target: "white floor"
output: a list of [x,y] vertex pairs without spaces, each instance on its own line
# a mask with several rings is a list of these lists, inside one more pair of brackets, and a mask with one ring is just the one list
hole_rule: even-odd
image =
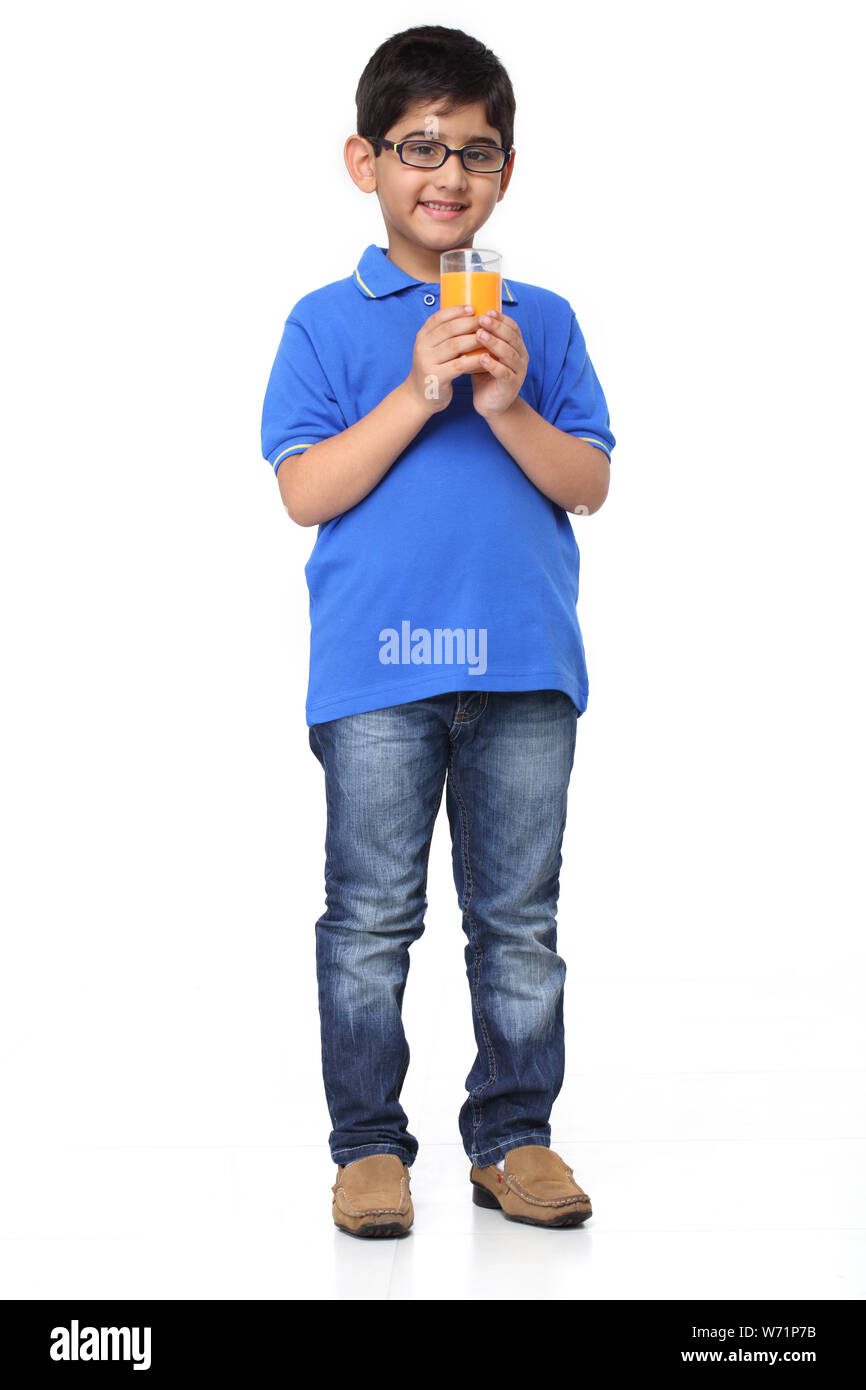
[[[866,1297],[866,1139],[843,1134],[834,1123],[863,1092],[864,1072],[802,1070],[654,1075],[622,1071],[567,1076],[560,1103],[564,1127],[554,1130],[554,1143],[592,1199],[596,1215],[583,1228],[547,1232],[520,1225],[471,1204],[467,1161],[459,1144],[423,1143],[411,1173],[416,1220],[409,1237],[393,1241],[359,1241],[334,1230],[329,1209],[334,1170],[325,1144],[299,1147],[45,1146],[6,1150],[2,1162],[2,1298],[317,1299],[762,1299],[861,1299]],[[699,1115],[717,1134],[691,1139],[664,1137],[673,1117],[685,1123]],[[761,1137],[717,1137],[737,1131],[733,1116],[750,1119]],[[574,1115],[589,1115],[601,1138],[580,1138]],[[791,1132],[766,1137],[781,1114],[798,1115]],[[432,1129],[439,1100],[427,1087],[427,1112]]]

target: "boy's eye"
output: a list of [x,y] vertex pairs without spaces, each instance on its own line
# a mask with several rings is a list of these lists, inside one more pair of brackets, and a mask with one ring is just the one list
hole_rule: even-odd
[[429,159],[441,157],[441,149],[425,143],[412,143],[406,145],[404,148],[406,155],[410,158],[418,158]]
[[486,165],[500,162],[501,158],[497,151],[480,147],[471,147],[464,151],[465,157],[469,163],[482,167]]
[[[434,141],[404,141],[402,157],[404,162],[421,167],[439,167],[445,158],[447,152],[444,144]],[[488,169],[494,171],[502,168],[502,155],[500,151],[482,146],[468,146],[463,151],[464,164],[467,168],[484,171]]]

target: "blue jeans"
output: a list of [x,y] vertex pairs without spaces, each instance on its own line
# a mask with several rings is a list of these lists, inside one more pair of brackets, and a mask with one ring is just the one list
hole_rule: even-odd
[[333,1129],[329,1139],[332,1160],[344,1164],[373,1153],[395,1153],[410,1167],[419,1149],[399,1100],[410,1057],[401,1015],[411,945],[424,931],[428,857],[444,782],[455,880],[467,943],[464,951],[477,1049],[458,1123],[465,1153],[479,1167],[498,1162],[511,1147],[550,1144],[549,1116],[564,1075],[563,994],[566,964],[556,951],[556,916],[562,843],[578,713],[570,697],[557,689],[527,692],[454,692],[311,725],[309,744],[324,769],[326,786],[326,910],[316,925],[316,954],[324,1088]]

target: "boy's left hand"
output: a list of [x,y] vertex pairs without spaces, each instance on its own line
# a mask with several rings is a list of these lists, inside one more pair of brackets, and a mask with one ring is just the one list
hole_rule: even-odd
[[518,325],[514,320],[496,311],[489,311],[479,317],[478,343],[487,355],[482,361],[485,370],[472,373],[473,402],[475,410],[484,417],[502,413],[512,405],[519,393],[526,376],[529,356]]

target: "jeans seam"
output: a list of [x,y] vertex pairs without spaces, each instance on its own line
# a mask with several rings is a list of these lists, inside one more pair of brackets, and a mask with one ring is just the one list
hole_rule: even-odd
[[475,957],[470,986],[482,1033],[487,1047],[490,1072],[487,1081],[474,1092],[468,1092],[473,1114],[472,1146],[475,1147],[475,1137],[482,1122],[483,1110],[480,1097],[496,1078],[497,1071],[495,1054],[481,1007],[479,985],[484,953],[478,943],[476,921],[468,910],[473,888],[469,838],[468,815],[464,799],[454,776],[453,748],[449,756],[449,768],[452,786],[460,811],[461,844],[464,861],[464,893],[468,889],[468,895],[460,909],[470,925],[469,938]]
[[452,732],[457,726],[473,722],[479,718],[484,712],[486,708],[488,692],[486,691],[477,692],[479,695],[479,708],[474,714],[470,714],[465,710],[459,709],[459,695],[458,698],[458,709],[451,726]]
[[331,1156],[332,1160],[343,1165],[345,1160],[337,1155],[357,1154],[367,1150],[377,1153],[391,1153],[401,1158],[407,1166],[411,1166],[412,1161],[406,1154],[405,1150],[396,1146],[387,1146],[373,1142],[365,1145],[342,1147],[334,1150]]
[[[514,1136],[484,1150],[477,1152],[473,1161],[477,1167],[489,1166],[479,1162],[480,1159],[510,1147],[521,1147],[514,1141],[535,1138],[547,1140],[547,1134],[537,1129],[533,1129]],[[550,1147],[549,1140],[540,1146],[544,1147]]]

